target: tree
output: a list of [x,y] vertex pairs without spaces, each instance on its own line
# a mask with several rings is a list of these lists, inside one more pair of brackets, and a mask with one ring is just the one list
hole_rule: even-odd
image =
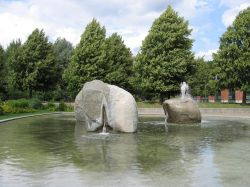
[[1,45],[0,46],[0,101],[5,99],[5,98],[7,94],[7,82],[6,78],[7,72],[6,72],[7,70],[5,60],[5,52]]
[[58,68],[58,75],[60,78],[56,87],[56,89],[54,92],[54,98],[57,100],[66,99],[68,95],[68,94],[66,91],[66,83],[64,79],[63,78],[63,73],[64,71],[68,66],[70,62],[71,54],[72,56],[73,47],[71,43],[64,38],[57,38],[53,45],[53,49],[56,56]]
[[217,83],[215,69],[213,61],[206,61],[202,58],[199,58],[194,60],[194,66],[195,71],[191,74],[188,76],[187,81],[188,82],[190,87],[191,87],[191,91],[192,95],[198,96],[202,96],[215,95],[217,86]]
[[45,34],[43,30],[35,29],[28,38],[26,42],[24,43],[22,51],[22,60],[23,68],[22,73],[24,74],[24,78],[22,84],[25,89],[29,92],[29,96],[31,99],[33,91],[40,91],[45,92],[54,88],[59,78],[58,75],[57,62],[53,51],[52,44],[48,42],[48,38]]
[[122,39],[117,33],[113,33],[110,37],[106,39],[103,51],[104,52],[103,59],[101,59],[105,62],[106,68],[106,74],[104,80],[105,82],[119,86],[125,89],[131,89],[131,85],[129,83],[129,78],[132,72],[133,62],[132,54],[129,48],[127,48]]
[[168,6],[167,10],[160,15],[160,17],[155,20],[147,36],[143,42],[140,51],[136,57],[135,70],[135,76],[134,85],[141,89],[139,90],[146,94],[149,93],[160,93],[161,102],[166,94],[168,98],[175,93],[179,92],[180,83],[185,80],[186,74],[190,71],[192,67],[193,55],[191,51],[192,43],[193,42],[190,38],[191,31],[188,27],[188,22],[181,17],[169,6]]
[[226,32],[222,36],[220,39],[220,46],[218,52],[214,55],[214,59],[219,69],[218,75],[219,79],[219,83],[221,88],[239,89],[243,90],[244,96],[243,102],[246,103],[246,91],[250,91],[250,6],[248,8],[240,12],[231,26],[228,27]]
[[56,56],[57,62],[58,60],[59,69],[62,71],[67,68],[70,61],[71,56],[73,49],[73,47],[71,43],[64,38],[57,38],[53,45],[53,49]]
[[7,77],[8,87],[8,97],[14,99],[21,97],[25,95],[23,91],[24,91],[22,85],[25,75],[23,63],[22,58],[22,44],[20,39],[16,40],[13,40],[8,46],[6,50],[6,64],[8,73]]
[[67,87],[71,95],[71,97],[75,97],[76,95],[82,87],[85,82],[97,79],[103,80],[105,76],[105,70],[107,65],[102,60],[103,48],[105,40],[105,35],[106,31],[104,27],[101,27],[100,23],[93,19],[86,27],[85,31],[81,36],[80,43],[76,47],[73,52],[71,60],[69,65],[64,74],[64,78],[67,82]]

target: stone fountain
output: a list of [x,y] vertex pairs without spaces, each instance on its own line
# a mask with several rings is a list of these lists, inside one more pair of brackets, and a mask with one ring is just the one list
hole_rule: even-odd
[[96,131],[101,130],[103,135],[107,134],[107,129],[110,128],[115,131],[126,132],[136,132],[137,128],[138,115],[137,106],[133,96],[130,93],[123,89],[113,85],[107,84],[99,80],[95,80],[85,83],[82,89],[76,97],[75,102],[75,115],[77,122],[85,122],[87,131]]
[[186,82],[182,82],[184,83],[181,83],[181,97],[167,100],[166,99],[163,103],[163,107],[167,120],[167,122],[172,123],[185,124],[196,123],[200,123],[201,121],[201,114],[197,104],[191,97],[189,93],[189,87]]

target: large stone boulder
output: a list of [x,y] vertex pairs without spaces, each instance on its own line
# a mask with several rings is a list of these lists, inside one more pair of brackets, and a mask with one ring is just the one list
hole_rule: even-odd
[[113,130],[123,132],[135,132],[137,129],[138,115],[136,103],[132,95],[128,92],[116,86],[107,84],[99,80],[95,80],[90,82],[85,83],[82,89],[76,97],[75,102],[75,114],[77,121],[85,121],[86,125],[88,131],[95,131],[103,127],[104,124],[112,128]]
[[186,124],[189,123],[200,123],[201,121],[201,114],[196,102],[190,98],[183,98],[185,99],[177,98],[178,99],[174,98],[176,99],[171,99],[164,101],[163,106],[164,111],[167,116],[167,122],[172,123]]

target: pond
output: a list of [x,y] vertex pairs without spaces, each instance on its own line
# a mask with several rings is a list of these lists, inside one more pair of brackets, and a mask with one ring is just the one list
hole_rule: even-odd
[[166,129],[163,118],[151,117],[141,117],[138,126],[138,132],[133,134],[117,133],[111,133],[107,136],[94,133],[86,132],[82,124],[77,124],[73,115],[58,114],[54,115],[28,118],[0,124],[0,186],[22,187],[31,186],[120,186],[232,186],[249,186],[250,182],[250,119],[216,118],[208,117],[203,119],[201,125],[181,126],[169,125]]

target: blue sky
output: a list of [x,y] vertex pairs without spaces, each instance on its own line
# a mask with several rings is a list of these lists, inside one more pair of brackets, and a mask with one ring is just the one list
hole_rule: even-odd
[[95,17],[100,23],[106,27],[107,35],[116,32],[122,36],[126,45],[131,48],[133,54],[136,54],[140,47],[142,41],[147,34],[154,20],[170,5],[182,16],[188,21],[190,26],[193,30],[191,37],[195,40],[193,47],[196,57],[202,56],[206,59],[211,59],[211,54],[217,50],[219,46],[219,37],[225,32],[227,27],[232,23],[238,13],[250,5],[250,0],[176,0],[104,0],[29,0],[0,0],[0,44],[6,47],[11,40],[19,38],[24,42],[29,34],[36,28],[44,29],[52,42],[58,37],[64,37],[75,45],[79,42],[80,36],[84,30],[85,26]]

